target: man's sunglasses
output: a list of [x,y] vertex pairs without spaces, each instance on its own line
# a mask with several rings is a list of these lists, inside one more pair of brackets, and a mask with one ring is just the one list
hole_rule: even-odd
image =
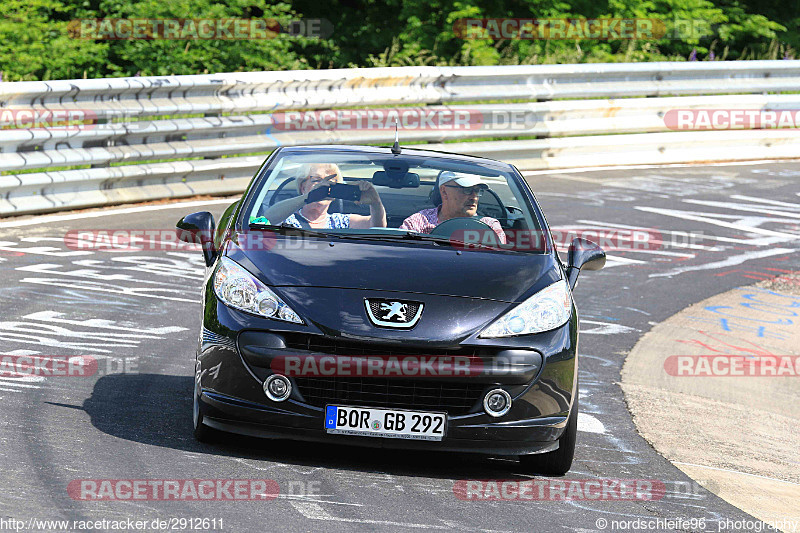
[[459,186],[452,186],[446,185],[443,187],[457,189],[461,193],[466,196],[476,195],[480,198],[483,194],[485,188],[480,186],[476,186],[468,188]]

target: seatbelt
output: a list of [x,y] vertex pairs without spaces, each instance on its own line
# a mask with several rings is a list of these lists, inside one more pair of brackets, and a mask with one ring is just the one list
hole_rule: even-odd
[[295,218],[303,229],[312,229],[310,224],[306,218],[301,215],[299,211],[298,211],[294,213],[295,217]]

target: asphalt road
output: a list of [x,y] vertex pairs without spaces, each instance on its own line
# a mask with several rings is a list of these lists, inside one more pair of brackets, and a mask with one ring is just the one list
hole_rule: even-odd
[[[0,220],[0,338],[3,354],[72,356],[91,355],[97,359],[99,372],[91,377],[0,378],[0,519],[24,520],[24,531],[36,526],[30,519],[102,520],[196,518],[217,519],[216,531],[406,530],[583,531],[613,530],[752,531],[752,518],[695,484],[653,450],[636,432],[617,381],[624,356],[645,331],[688,305],[729,289],[800,267],[800,162],[731,166],[650,168],[528,176],[553,229],[649,229],[649,249],[611,251],[606,270],[582,274],[576,295],[582,319],[580,353],[581,415],[575,464],[565,479],[632,479],[661,481],[667,493],[658,500],[524,501],[462,501],[453,494],[454,482],[467,479],[525,479],[514,461],[457,454],[397,452],[236,438],[214,445],[198,444],[191,436],[191,398],[194,353],[199,329],[199,290],[204,270],[199,252],[153,250],[113,251],[72,249],[66,236],[75,229],[172,229],[180,215],[202,208],[165,206],[11,227]],[[70,497],[70,482],[84,479],[269,479],[277,481],[281,495],[269,501],[86,501]],[[227,204],[216,202],[207,207],[218,216]],[[73,524],[56,530],[80,530]]]

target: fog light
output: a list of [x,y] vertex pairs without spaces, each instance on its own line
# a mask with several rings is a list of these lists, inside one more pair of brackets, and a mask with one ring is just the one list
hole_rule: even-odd
[[502,389],[495,389],[490,391],[485,395],[483,403],[484,409],[487,414],[494,417],[499,417],[504,415],[510,410],[512,401],[508,392]]
[[279,402],[286,400],[290,396],[292,387],[288,378],[282,375],[274,374],[267,378],[263,385],[263,389],[268,398],[274,401]]

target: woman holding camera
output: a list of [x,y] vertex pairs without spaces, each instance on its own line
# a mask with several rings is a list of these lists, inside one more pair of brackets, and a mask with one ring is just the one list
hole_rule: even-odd
[[318,194],[311,193],[316,189],[342,183],[343,179],[339,167],[334,164],[317,163],[309,165],[303,175],[297,179],[297,186],[300,196],[276,203],[265,212],[264,216],[274,223],[301,228],[332,229],[352,228],[357,229],[366,229],[372,227],[386,227],[386,213],[377,191],[369,181],[360,181],[358,187],[361,193],[360,201],[354,202],[358,205],[370,205],[370,216],[353,214],[327,213],[333,198],[327,197],[317,198]]

